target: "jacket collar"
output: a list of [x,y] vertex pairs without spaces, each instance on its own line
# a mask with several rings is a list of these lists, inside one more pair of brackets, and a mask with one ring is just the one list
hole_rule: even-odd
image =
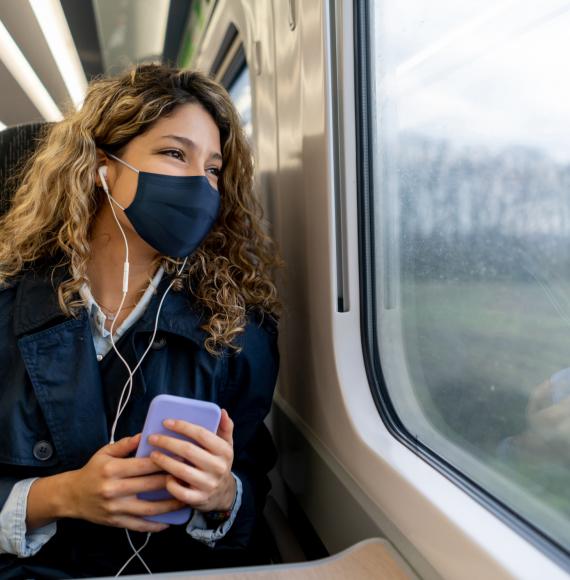
[[62,321],[66,318],[59,305],[57,291],[58,285],[68,277],[66,269],[57,266],[51,275],[46,269],[42,268],[37,271],[28,270],[23,273],[19,281],[15,299],[14,322],[14,332],[17,337],[27,334],[48,326],[56,320]]
[[[176,292],[171,289],[163,302],[156,332],[166,332],[179,335],[193,341],[199,346],[203,346],[205,340],[208,335],[201,327],[205,322],[204,315],[186,292]],[[165,276],[161,281],[154,296],[136,326],[136,331],[150,333],[154,331],[156,317],[160,303],[166,291],[172,280],[169,276]]]
[[[14,326],[15,335],[19,337],[68,320],[59,305],[57,291],[59,284],[70,277],[66,268],[58,267],[50,270],[42,269],[37,272],[27,271],[20,278],[15,299]],[[174,292],[171,288],[162,306],[157,331],[172,333],[182,336],[202,346],[207,334],[201,327],[205,321],[202,313],[185,292]],[[137,332],[153,332],[159,304],[171,280],[169,276],[164,276],[142,317],[134,326]],[[82,311],[80,318],[87,320],[86,311]]]

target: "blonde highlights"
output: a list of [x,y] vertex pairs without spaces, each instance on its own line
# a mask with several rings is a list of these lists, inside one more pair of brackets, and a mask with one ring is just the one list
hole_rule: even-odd
[[[205,313],[206,349],[216,355],[225,347],[236,349],[235,339],[244,329],[249,309],[276,316],[280,307],[272,277],[273,270],[280,265],[273,243],[264,231],[261,208],[255,197],[252,154],[237,113],[226,90],[202,73],[176,69],[160,65],[141,65],[118,77],[97,79],[91,83],[82,108],[52,126],[27,165],[9,210],[0,220],[0,284],[6,284],[25,269],[44,262],[67,267],[73,277],[61,283],[58,290],[60,306],[66,315],[73,316],[83,304],[76,293],[85,281],[90,252],[90,230],[103,199],[95,180],[98,149],[114,153],[118,152],[134,138],[148,130],[155,121],[173,112],[177,106],[188,103],[200,103],[213,118],[219,130],[222,148],[223,168],[218,184],[221,197],[220,215],[214,227],[191,259],[173,289],[191,293]],[[177,261],[165,256],[160,259],[168,274],[174,275]]]

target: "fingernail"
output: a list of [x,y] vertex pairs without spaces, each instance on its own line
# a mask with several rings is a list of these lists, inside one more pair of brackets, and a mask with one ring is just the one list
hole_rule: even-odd
[[173,427],[174,425],[174,420],[170,419],[166,419],[163,424],[167,427]]
[[148,438],[149,443],[153,444],[158,442],[158,437],[155,435],[150,435]]

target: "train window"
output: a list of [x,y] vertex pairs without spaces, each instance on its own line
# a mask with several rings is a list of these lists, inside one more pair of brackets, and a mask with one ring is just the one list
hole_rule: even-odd
[[251,86],[248,66],[244,63],[229,86],[228,91],[240,115],[246,135],[251,142],[253,133],[252,116],[252,109]]
[[369,149],[372,171],[367,228],[371,235],[369,277],[373,298],[364,307],[374,314],[373,348],[383,381],[378,390],[411,444],[440,458],[440,465],[484,497],[523,532],[549,548],[570,549],[570,255],[570,82],[565,72],[565,56],[570,50],[570,13],[567,1],[522,2],[435,1],[405,0],[401,2],[369,2],[368,14]]

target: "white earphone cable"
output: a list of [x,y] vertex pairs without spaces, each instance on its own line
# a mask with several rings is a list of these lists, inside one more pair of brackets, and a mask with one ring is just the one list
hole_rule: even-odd
[[152,575],[151,571],[145,562],[140,555],[140,553],[146,546],[150,540],[151,532],[148,532],[145,541],[140,548],[136,549],[132,541],[128,530],[124,529],[127,535],[128,541],[133,551],[133,553],[117,573],[114,577],[120,576],[125,569],[135,557],[139,557],[139,558],[146,569],[148,573]]
[[[110,338],[113,349],[126,368],[129,376],[123,387],[119,401],[116,415],[111,429],[110,442],[115,443],[114,438],[119,418],[128,404],[132,391],[134,373],[137,371],[151,348],[157,333],[159,317],[165,298],[177,279],[173,279],[170,283],[163,295],[158,307],[153,332],[149,344],[136,365],[132,370],[117,348],[114,339],[114,328],[117,319],[117,315],[113,319],[110,330]],[[99,173],[103,187],[109,201],[114,218],[121,232],[125,246],[125,260],[123,274],[122,298],[116,314],[120,313],[126,298],[128,290],[129,272],[129,252],[127,238],[114,209],[113,201],[123,209],[111,196],[107,185],[103,168],[99,167]],[[130,536],[129,530],[124,528],[133,553],[117,573],[116,577],[120,575],[135,557],[139,559],[149,574],[153,574],[140,553],[147,545],[151,536],[151,532],[147,533],[146,540],[140,548],[136,549]],[[177,271],[177,276],[181,275],[186,265],[188,257],[186,257],[182,265]],[[123,403],[125,392],[127,390],[127,397]]]
[[[111,329],[111,340],[113,348],[126,367],[129,373],[129,377],[123,388],[119,402],[118,411],[113,425],[111,437],[114,437],[115,430],[119,419],[127,404],[132,391],[133,376],[140,366],[150,350],[156,336],[158,325],[159,316],[166,296],[172,287],[176,280],[172,280],[162,297],[158,308],[152,335],[148,345],[135,367],[131,370],[127,362],[120,354],[114,343],[113,330],[114,320]],[[129,385],[128,395],[124,403],[122,402],[126,386]],[[180,275],[186,265],[187,259],[186,257],[182,266],[177,272],[177,275]]]

